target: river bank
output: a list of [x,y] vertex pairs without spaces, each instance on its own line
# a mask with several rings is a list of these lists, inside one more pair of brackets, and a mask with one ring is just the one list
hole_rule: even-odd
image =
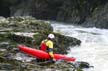
[[[55,47],[55,52],[62,53],[62,54],[66,54],[67,52],[67,50],[69,50],[68,46],[77,46],[75,45],[79,46],[81,42],[81,41],[73,37],[66,36],[62,35],[59,33],[57,33],[53,32],[53,29],[49,23],[45,21],[37,20],[35,18],[29,17],[11,17],[7,18],[1,18],[0,21],[0,43],[1,41],[0,46],[0,70],[19,70],[17,71],[21,70],[25,71],[26,70],[31,71],[35,70],[39,71],[41,70],[45,71],[49,70],[50,71],[54,70],[63,71],[63,70],[65,71],[69,70],[67,71],[82,70],[78,68],[78,69],[73,66],[72,64],[68,64],[67,62],[62,62],[59,64],[54,64],[46,66],[45,64],[45,66],[41,66],[36,64],[36,58],[31,57],[17,50],[17,45],[22,44],[29,46],[36,46],[32,48],[34,48],[38,49],[39,44],[38,44],[43,38],[47,37],[47,34],[52,32],[53,33],[55,34],[57,38],[56,37],[55,45],[58,47]],[[61,52],[61,48],[62,46],[62,50],[65,50]],[[59,41],[59,45],[57,45],[58,43]],[[29,36],[26,36],[27,35]],[[34,40],[35,39],[37,40]]]

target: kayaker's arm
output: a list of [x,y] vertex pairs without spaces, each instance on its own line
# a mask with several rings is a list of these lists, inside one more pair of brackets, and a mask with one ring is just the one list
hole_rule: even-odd
[[54,55],[53,52],[53,43],[50,39],[46,44],[48,48],[48,54],[50,55],[51,59],[51,60],[55,61]]

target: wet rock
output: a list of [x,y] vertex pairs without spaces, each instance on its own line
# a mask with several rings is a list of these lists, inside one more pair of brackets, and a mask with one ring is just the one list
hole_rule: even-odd
[[34,59],[36,63],[36,58],[30,56],[26,54],[20,53],[16,53],[13,58],[13,59],[24,62],[32,62]]
[[78,61],[74,63],[73,64],[75,68],[79,68],[83,69],[84,68],[89,68],[93,66],[90,66],[90,64],[88,62]]
[[1,42],[0,45],[0,49],[8,49],[10,44],[8,43],[10,42]]
[[[8,29],[7,31],[15,31],[13,32],[18,31],[16,32],[20,31],[23,32],[21,31],[26,32],[39,31],[41,30],[46,31],[53,31],[53,29],[49,22],[41,21],[43,20],[38,20],[32,17],[28,16],[23,17],[19,16],[15,17],[9,17],[5,20],[10,21],[4,24],[1,22],[0,25],[0,30],[4,31],[2,30],[5,29],[5,30]],[[4,22],[6,21],[4,20],[3,20]]]
[[[74,71],[74,69],[72,65],[65,62],[61,62],[57,64],[51,63],[53,64],[47,64],[47,63],[44,65],[38,65],[41,66],[37,69],[35,70],[40,71],[38,70],[45,71]],[[38,63],[38,62],[37,61],[37,63]],[[38,67],[38,66],[37,65],[37,67]],[[41,67],[43,68],[40,68]]]
[[0,70],[13,70],[14,69],[13,65],[5,63],[3,63],[1,64],[0,62]]
[[15,54],[13,53],[6,52],[8,53],[5,53],[3,57],[6,59],[11,60],[13,60]]
[[[58,53],[58,52],[64,54],[68,53],[67,52],[68,49],[69,51],[69,46],[79,46],[81,43],[81,41],[73,37],[65,36],[60,34],[56,34],[56,37],[54,45],[55,49],[55,52]],[[62,49],[62,53],[61,51]]]
[[10,22],[4,17],[0,16],[0,24],[4,25]]

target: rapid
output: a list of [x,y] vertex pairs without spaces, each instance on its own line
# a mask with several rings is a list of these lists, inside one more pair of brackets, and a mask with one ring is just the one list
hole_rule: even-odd
[[53,25],[54,31],[55,32],[57,32],[62,34],[68,36],[74,37],[80,40],[81,40],[81,44],[80,46],[76,46],[74,47],[70,46],[70,50],[69,50],[67,55],[73,57],[74,57],[78,60],[76,61],[84,61],[90,63],[90,65],[94,66],[94,68],[84,69],[84,71],[108,71],[108,30],[106,29],[101,29],[93,27],[94,28],[86,28],[79,26],[67,25],[65,23],[65,25],[62,23],[55,22],[51,22],[52,27]]

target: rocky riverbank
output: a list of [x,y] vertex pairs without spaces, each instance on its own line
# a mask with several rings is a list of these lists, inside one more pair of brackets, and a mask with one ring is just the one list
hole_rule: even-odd
[[[54,51],[55,53],[59,53],[66,54],[69,46],[76,46],[80,45],[81,41],[75,38],[62,35],[59,33],[53,32],[53,29],[51,25],[50,26],[50,22],[46,21],[38,20],[34,18],[29,16],[30,17],[26,16],[28,17],[10,17],[6,18],[2,17],[0,19],[0,70],[4,70],[21,71],[68,71],[81,70],[81,68],[75,68],[73,64],[70,64],[66,62],[62,62],[54,64],[46,65],[46,63],[43,67],[43,65],[39,65],[36,61],[36,58],[31,57],[23,53],[22,53],[18,50],[17,49],[17,45],[22,44],[38,49],[39,45],[40,45],[40,41],[47,37],[48,34],[50,33],[54,33],[56,35],[56,39],[54,40],[55,44],[54,44],[55,46]],[[62,53],[61,51],[62,49]]]

